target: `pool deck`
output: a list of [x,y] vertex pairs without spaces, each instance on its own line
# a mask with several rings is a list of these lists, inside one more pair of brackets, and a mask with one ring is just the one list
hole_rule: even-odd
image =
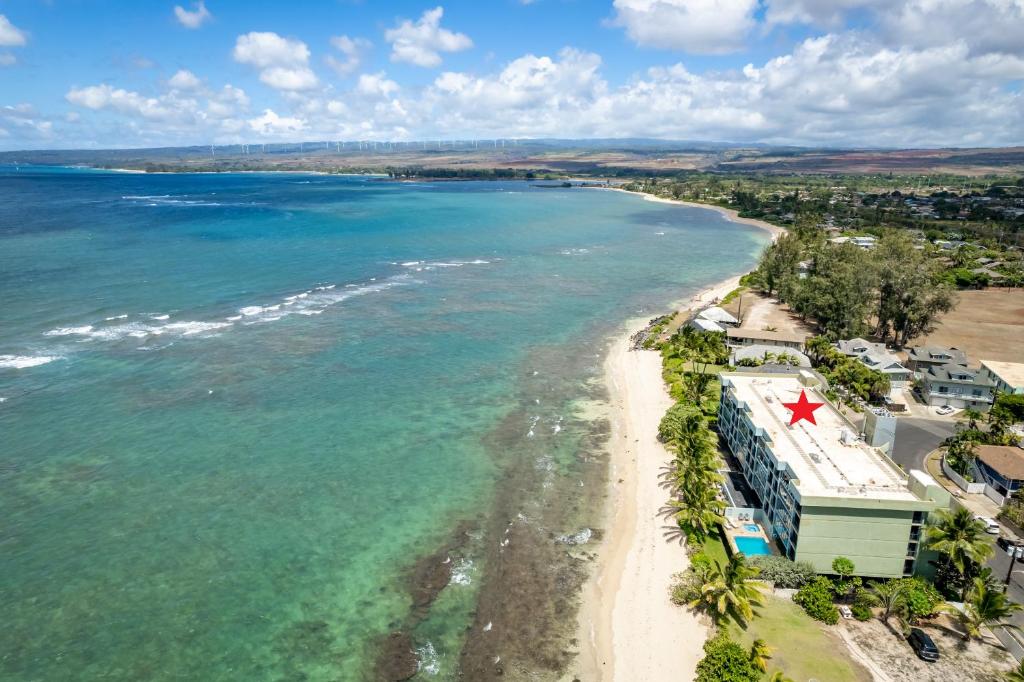
[[[760,538],[765,542],[773,555],[777,554],[774,543],[768,536],[760,525],[753,521],[732,521],[733,527],[730,527],[728,523],[724,526],[725,535],[727,539],[729,548],[731,553],[735,553],[740,552],[736,542],[736,538]],[[745,527],[748,525],[756,525],[757,529],[755,532]]]

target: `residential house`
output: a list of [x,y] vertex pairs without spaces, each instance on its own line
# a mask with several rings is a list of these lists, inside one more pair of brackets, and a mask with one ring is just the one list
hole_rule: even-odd
[[917,346],[911,348],[908,354],[908,365],[911,370],[922,373],[927,371],[929,367],[951,364],[964,366],[968,366],[968,358],[966,353],[954,347],[926,346]]
[[[729,512],[753,510],[753,518],[762,524],[782,554],[792,560],[810,562],[816,571],[829,574],[836,556],[852,558],[859,575],[884,578],[907,576],[930,569],[921,555],[925,525],[931,513],[949,504],[949,494],[926,473],[918,470],[905,473],[876,448],[857,437],[858,430],[822,395],[819,381],[807,369],[788,374],[724,373],[720,375],[722,389],[718,420],[720,439],[738,462],[736,475],[745,482],[742,501],[731,498]],[[825,403],[815,411],[816,425],[802,421],[789,426],[791,412],[784,404],[795,402],[804,391],[809,401]]]
[[998,392],[1014,394],[1024,394],[1024,363],[1018,363],[989,360],[981,360],[981,376],[992,383]]
[[784,355],[796,362],[795,366],[807,368],[811,367],[810,359],[803,352],[790,348],[781,348],[777,346],[760,345],[739,346],[733,349],[729,363],[734,366],[739,366],[741,360],[758,360],[766,364],[778,364],[778,357]]
[[923,398],[928,405],[935,406],[949,405],[955,408],[965,408],[969,407],[979,410],[987,410],[993,403],[994,383],[980,376],[980,372],[960,365],[949,364],[929,367],[922,375],[921,392]]
[[727,330],[727,341],[730,346],[745,346],[756,345],[771,346],[801,350],[807,338],[806,334],[771,331],[745,328],[733,328]]
[[846,340],[840,340],[835,345],[838,350],[848,357],[853,357],[870,369],[880,372],[889,378],[891,387],[895,389],[903,388],[912,381],[912,372],[904,366],[896,356],[887,350],[886,346],[881,343],[873,343],[861,338]]
[[700,312],[697,317],[712,321],[723,327],[733,327],[739,325],[739,320],[722,308],[717,306],[712,306]]
[[1011,494],[1024,486],[1024,449],[1013,446],[978,445],[975,450],[977,455],[977,468],[985,482],[1005,497]]
[[721,333],[726,331],[724,327],[713,321],[700,317],[696,317],[687,322],[687,326],[691,327],[702,332],[714,332]]

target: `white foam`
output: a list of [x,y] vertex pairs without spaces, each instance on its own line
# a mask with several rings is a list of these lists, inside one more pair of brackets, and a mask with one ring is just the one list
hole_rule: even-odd
[[38,366],[46,364],[63,358],[60,356],[30,356],[8,355],[0,355],[0,369],[24,369]]
[[151,315],[151,319],[158,321],[163,321],[169,319],[170,315],[168,314],[153,314],[155,315]]
[[580,545],[588,543],[592,536],[592,530],[589,528],[584,528],[575,533],[561,536],[556,539],[556,542],[568,545]]
[[424,645],[416,649],[418,672],[431,676],[436,676],[440,671],[440,659],[434,647],[431,642],[427,641]]
[[449,584],[456,585],[468,585],[472,584],[472,572],[474,565],[471,559],[465,558],[460,558],[453,566],[451,570],[451,575]]
[[106,316],[105,321],[111,321],[116,320],[125,319],[129,316],[126,314],[122,314],[122,315],[107,317]]
[[238,310],[239,313],[244,316],[254,316],[259,314],[263,312],[264,308],[261,306],[246,306]]
[[72,327],[64,327],[56,328],[48,331],[43,335],[52,337],[57,336],[84,335],[90,335],[93,329],[92,325],[82,325],[84,326]]
[[190,321],[184,321],[182,322],[170,323],[164,326],[163,330],[174,333],[179,333],[183,336],[188,336],[210,332],[233,326],[230,322],[212,322]]

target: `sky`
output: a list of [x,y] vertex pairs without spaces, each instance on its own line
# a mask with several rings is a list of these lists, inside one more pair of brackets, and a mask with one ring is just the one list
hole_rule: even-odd
[[835,147],[912,147],[1024,145],[1024,0],[449,0],[441,4],[400,0],[293,0],[289,3],[222,0],[0,0],[0,149],[116,148],[318,140],[395,140],[631,137]]

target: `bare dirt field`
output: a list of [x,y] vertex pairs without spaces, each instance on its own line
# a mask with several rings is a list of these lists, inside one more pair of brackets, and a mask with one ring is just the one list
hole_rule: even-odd
[[865,622],[849,620],[841,624],[843,638],[853,640],[859,658],[867,657],[876,679],[906,682],[995,682],[1003,680],[1005,672],[1015,667],[1015,661],[988,632],[985,640],[967,642],[947,622],[921,627],[932,637],[940,652],[940,660],[932,664],[918,658],[902,636],[891,630],[878,619]]
[[741,320],[740,328],[763,330],[767,328],[771,328],[778,332],[807,334],[812,337],[815,333],[811,326],[804,322],[785,305],[775,299],[756,292],[748,291],[722,307]]
[[936,345],[956,347],[967,352],[971,366],[976,366],[980,360],[987,359],[1014,362],[1024,362],[1024,289],[1004,289],[991,288],[983,290],[959,292],[960,301],[956,309],[943,317],[935,331],[927,337],[915,339],[912,345]]

